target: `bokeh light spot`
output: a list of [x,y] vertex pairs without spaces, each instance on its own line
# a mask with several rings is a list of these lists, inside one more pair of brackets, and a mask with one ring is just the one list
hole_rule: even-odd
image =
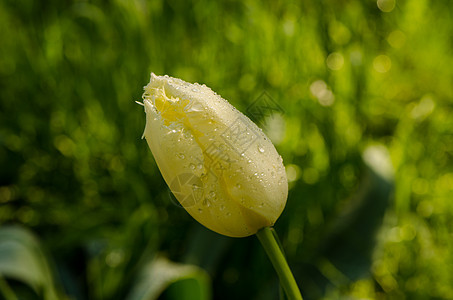
[[427,95],[423,96],[419,103],[411,110],[411,117],[414,119],[420,119],[424,118],[432,113],[435,107],[435,103],[430,95]]
[[334,102],[335,98],[332,92],[325,82],[322,80],[315,80],[310,86],[310,91],[312,95],[316,97],[319,103],[323,106],[331,106]]
[[377,6],[381,11],[386,12],[391,12],[395,7],[395,0],[377,0]]
[[317,169],[313,168],[308,168],[304,170],[303,175],[303,180],[308,184],[312,184],[316,183],[319,179],[319,173]]
[[387,39],[388,42],[392,47],[397,49],[402,48],[406,41],[406,37],[404,33],[403,32],[399,30],[395,30],[390,33]]
[[427,194],[429,191],[429,183],[426,179],[420,178],[416,178],[412,183],[412,190],[415,194],[422,195]]
[[329,69],[334,70],[334,71],[339,70],[343,67],[344,63],[344,59],[343,55],[337,52],[330,53],[326,60],[327,65]]
[[417,213],[421,216],[426,218],[431,216],[434,210],[434,208],[430,201],[424,200],[419,203],[416,209]]
[[386,55],[378,55],[373,61],[373,66],[376,71],[380,73],[385,73],[389,71],[391,67],[391,59]]
[[287,178],[289,182],[293,182],[297,180],[300,176],[300,170],[299,166],[292,164],[290,164],[286,166],[286,172]]

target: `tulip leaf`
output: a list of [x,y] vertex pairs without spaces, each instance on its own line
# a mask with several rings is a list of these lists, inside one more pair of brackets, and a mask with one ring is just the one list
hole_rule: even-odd
[[15,226],[9,226],[0,228],[0,277],[9,278],[22,282],[32,288],[38,295],[42,293],[43,299],[48,300],[58,299],[51,272],[46,258],[37,239],[30,232],[23,228]]
[[372,258],[372,254],[377,242],[376,235],[383,222],[385,214],[390,204],[393,187],[393,172],[388,151],[383,147],[370,147],[364,152],[363,157],[367,172],[362,181],[361,186],[341,213],[331,225],[331,230],[326,242],[324,254],[327,261],[332,263],[332,267],[335,267],[350,279],[355,280],[368,276]]
[[165,299],[194,299],[205,300],[211,298],[211,290],[209,277],[205,271],[198,267],[191,265],[180,264],[172,262],[163,257],[159,257],[150,263],[144,266],[140,277],[126,300],[151,300],[158,299],[161,295],[165,294]]

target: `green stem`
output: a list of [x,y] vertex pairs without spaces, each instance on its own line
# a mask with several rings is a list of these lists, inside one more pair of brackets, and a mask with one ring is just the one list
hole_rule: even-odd
[[5,279],[0,275],[0,295],[2,295],[4,296],[6,300],[18,300],[17,296],[15,295],[13,291],[10,287]]
[[281,250],[270,227],[265,227],[256,233],[257,236],[273,265],[279,277],[281,286],[283,287],[289,300],[302,300],[302,296],[293,275]]

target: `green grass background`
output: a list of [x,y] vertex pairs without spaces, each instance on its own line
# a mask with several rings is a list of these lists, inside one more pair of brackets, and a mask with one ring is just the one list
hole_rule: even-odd
[[[159,254],[177,263],[198,265],[210,275],[213,299],[277,299],[278,280],[256,238],[234,239],[222,237],[199,226],[184,210],[175,205],[144,140],[140,140],[145,122],[143,109],[136,105],[152,71],[208,85],[244,113],[264,90],[284,109],[283,115],[275,119],[270,133],[291,175],[288,204],[276,227],[305,299],[453,299],[453,10],[449,0],[315,1],[136,1],[61,1],[5,0],[0,5],[0,225],[21,224],[37,235],[50,260],[55,277],[66,299],[126,299],[143,263]],[[394,170],[394,179],[378,177],[361,158],[370,144],[389,154]],[[4,282],[25,299],[40,299],[40,293],[31,291],[15,277]],[[170,289],[161,299],[183,299],[176,289]]]

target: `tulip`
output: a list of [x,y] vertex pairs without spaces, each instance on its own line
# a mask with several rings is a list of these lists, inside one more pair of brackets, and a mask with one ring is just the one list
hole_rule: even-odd
[[280,279],[280,282],[289,300],[303,300],[294,277],[276,240],[276,233],[271,228],[285,207],[288,191],[287,179],[282,159],[269,139],[253,122],[205,85],[193,84],[167,76],[157,76],[151,72],[151,79],[143,95],[143,104],[146,115],[145,137],[164,179],[179,202],[193,218],[206,227],[218,233],[232,237],[245,237],[255,233],[269,257]]
[[288,191],[287,179],[282,159],[269,139],[252,121],[236,109],[228,102],[205,85],[187,83],[183,80],[166,76],[157,76],[151,72],[151,79],[144,89],[143,100],[146,116],[146,126],[143,134],[152,152],[161,174],[178,201],[194,219],[206,227],[218,233],[232,237],[245,237],[256,233],[262,228],[272,226],[285,208]]

